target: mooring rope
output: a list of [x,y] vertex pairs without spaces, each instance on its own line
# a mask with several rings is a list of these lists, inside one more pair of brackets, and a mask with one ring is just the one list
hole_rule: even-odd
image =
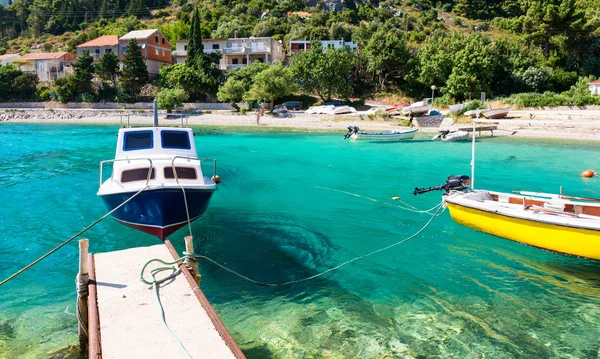
[[314,186],[317,188],[333,191],[337,192],[342,193],[356,197],[366,199],[374,202],[381,203],[386,205],[396,207],[408,211],[416,213],[425,213],[432,214],[430,213],[442,204],[440,202],[435,206],[429,209],[423,210],[417,208],[409,204],[404,202],[398,197],[394,197],[394,200],[398,201],[409,207],[401,206],[387,202],[368,197],[358,194],[338,189],[320,186]]
[[30,268],[55,252],[97,224],[113,213],[134,198],[150,186],[145,186],[131,197],[112,210],[107,213],[79,232],[68,239],[47,253],[15,273],[4,280],[0,283],[0,287],[6,283],[24,272]]
[[402,240],[360,256],[354,258],[311,276],[291,281],[279,283],[266,283],[255,280],[245,276],[225,266],[206,256],[192,253],[184,252],[184,256],[172,262],[165,262],[159,259],[152,259],[145,264],[142,270],[140,277],[142,281],[147,284],[152,284],[152,282],[144,278],[144,270],[149,264],[156,261],[164,264],[168,266],[173,266],[188,258],[203,259],[236,276],[251,283],[262,286],[271,287],[280,287],[307,281],[314,279],[341,268],[351,263],[389,249],[404,243],[417,236],[425,230],[430,225],[434,218],[441,214],[445,209],[441,202],[436,206],[437,210],[421,228],[417,232]]

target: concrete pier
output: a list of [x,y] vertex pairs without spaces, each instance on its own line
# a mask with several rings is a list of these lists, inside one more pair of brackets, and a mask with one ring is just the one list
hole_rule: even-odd
[[[98,330],[98,344],[90,342],[90,358],[116,359],[129,358],[184,358],[183,354],[161,323],[160,312],[152,287],[140,282],[140,273],[145,263],[156,257],[170,263],[179,257],[170,242],[164,244],[92,255],[92,269],[95,275],[95,285],[97,292],[98,328],[94,328],[90,325],[90,338],[94,338],[93,331]],[[193,278],[184,265],[180,265],[182,273],[161,285],[159,291],[165,314],[166,322],[192,358],[245,358],[243,354],[208,302]],[[151,278],[148,271],[162,264],[157,263],[146,268],[146,279]],[[89,298],[93,304],[95,298]]]

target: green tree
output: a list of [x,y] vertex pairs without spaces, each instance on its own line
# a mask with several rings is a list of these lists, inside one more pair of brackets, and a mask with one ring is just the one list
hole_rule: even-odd
[[94,74],[94,69],[93,58],[90,56],[88,51],[84,51],[82,55],[78,57],[76,61],[73,64],[73,74],[69,76],[69,80],[74,90],[79,93],[92,92],[92,81]]
[[269,101],[273,109],[274,99],[286,96],[292,93],[296,90],[296,87],[292,80],[292,74],[289,68],[283,67],[282,63],[275,63],[268,68],[256,75],[253,79],[254,82],[249,91],[244,94],[243,99],[247,101]]
[[172,66],[163,66],[160,70],[160,82],[162,86],[173,89],[178,88],[184,90],[190,99],[198,100],[205,99],[209,95],[214,94],[218,85],[214,77],[209,74],[205,73],[203,69],[196,69],[191,67],[186,64],[177,64]]
[[3,65],[5,66],[0,65],[0,99],[31,99],[35,93],[38,82],[37,75],[29,73],[24,73],[17,67],[11,64]]
[[165,109],[170,113],[174,107],[181,106],[188,98],[188,96],[183,89],[173,89],[163,88],[158,93],[157,98],[158,108]]
[[117,56],[111,52],[109,53],[105,53],[100,59],[98,63],[95,68],[96,73],[100,79],[111,82],[113,86],[117,87],[117,79],[120,73],[119,60]]
[[300,52],[295,55],[290,67],[294,76],[293,77],[301,89],[305,92],[311,94],[315,93],[324,101],[333,97],[338,97],[347,98],[352,92],[352,88],[350,80],[354,64],[354,58],[347,49],[329,49],[324,53],[321,44],[316,42],[309,51]]
[[198,68],[204,68],[204,54],[202,40],[201,23],[199,11],[197,5],[194,9],[190,26],[189,41],[187,49],[187,57],[186,64],[191,67]]
[[401,81],[408,71],[407,67],[410,59],[410,51],[407,46],[404,39],[397,30],[385,31],[383,29],[376,32],[370,39],[364,49],[360,52],[365,54],[366,66],[371,81],[376,82],[376,88],[382,90],[386,88],[391,79]]
[[219,89],[217,95],[217,99],[222,102],[227,102],[236,103],[242,101],[244,93],[248,90],[245,87],[243,82],[232,77],[230,77]]
[[126,51],[123,62],[123,67],[121,79],[121,82],[124,88],[129,90],[132,96],[137,96],[142,86],[148,82],[148,74],[147,67],[143,58],[141,49],[135,39],[131,39],[126,46]]

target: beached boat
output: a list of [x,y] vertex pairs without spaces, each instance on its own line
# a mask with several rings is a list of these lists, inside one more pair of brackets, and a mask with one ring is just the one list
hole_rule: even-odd
[[473,118],[477,118],[481,117],[481,114],[485,111],[481,109],[477,109],[479,110],[470,110],[465,112],[464,115]]
[[482,115],[486,118],[489,119],[498,119],[505,118],[508,114],[512,108],[511,107],[507,107],[507,108],[498,109],[492,110],[494,109],[483,111]]
[[475,173],[475,120],[473,132],[472,158],[471,162],[472,170],[471,179],[467,176],[451,176],[444,185],[421,189],[415,188],[414,195],[436,190],[444,190],[443,200],[450,212],[451,217],[458,223],[483,232],[543,249],[570,255],[600,260],[600,199],[563,196],[561,187],[560,194],[553,194],[530,192],[506,193],[475,189],[473,181]]
[[462,130],[450,132],[450,130],[446,130],[439,132],[441,133],[437,135],[432,138],[433,141],[441,140],[446,142],[450,142],[467,140],[469,137],[469,133],[466,131],[462,131]]
[[452,115],[457,115],[462,111],[467,108],[470,103],[471,102],[469,102],[465,103],[452,105],[449,106],[449,109]]
[[408,114],[412,111],[413,114],[416,115],[425,113],[432,108],[432,99],[430,98],[426,98],[421,101],[413,103],[412,105],[403,107],[401,111],[403,115],[404,114]]
[[343,114],[355,113],[356,111],[356,109],[352,107],[344,105],[342,106],[338,106],[334,107],[330,114],[338,115]]
[[335,111],[335,106],[331,105],[324,105],[320,106],[312,106],[304,112],[307,114],[333,114],[334,109]]
[[[216,163],[214,159],[198,159],[192,130],[188,128],[160,127],[141,127],[119,129],[115,159],[100,162],[100,187],[97,194],[102,199],[109,210],[113,210],[128,200],[123,206],[115,211],[112,215],[118,222],[150,234],[163,240],[178,229],[202,216],[206,209],[213,194],[217,189]],[[111,176],[103,184],[103,166],[107,163],[113,163]],[[211,163],[212,179],[204,175],[201,163]]]
[[410,128],[405,130],[397,131],[368,132],[359,132],[359,129],[355,127],[354,132],[349,136],[356,141],[359,140],[382,141],[397,141],[413,139],[415,135],[419,128]]

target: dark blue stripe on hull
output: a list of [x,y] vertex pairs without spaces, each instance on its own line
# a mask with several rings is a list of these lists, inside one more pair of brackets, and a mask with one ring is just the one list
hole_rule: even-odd
[[[164,228],[187,221],[186,209],[182,190],[178,189],[163,189],[159,190],[146,190],[141,193],[114,213],[113,217],[121,222],[127,223],[138,229],[146,227]],[[189,215],[191,220],[198,218],[204,213],[208,206],[211,197],[214,191],[187,189],[185,190],[189,211]],[[100,196],[108,209],[112,210],[128,199],[133,196],[136,192]],[[155,235],[155,232],[143,231]],[[162,236],[157,236],[161,239]]]

